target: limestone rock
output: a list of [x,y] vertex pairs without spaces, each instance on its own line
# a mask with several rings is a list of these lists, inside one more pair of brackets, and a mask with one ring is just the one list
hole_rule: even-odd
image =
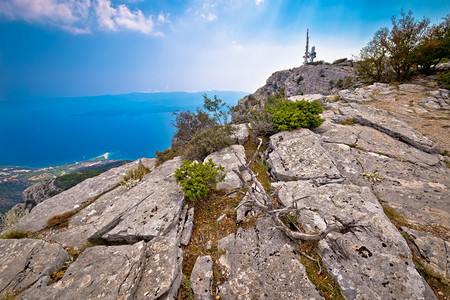
[[235,129],[235,132],[231,135],[231,139],[235,141],[236,144],[242,145],[248,140],[250,135],[246,124],[236,124],[231,126]]
[[269,155],[268,163],[274,178],[281,180],[314,179],[323,182],[328,182],[334,180],[339,180],[341,176],[332,159],[326,152],[326,150],[321,146],[319,137],[307,129],[302,129],[289,132],[285,131],[274,135],[270,137],[270,142],[269,147],[272,151]]
[[[65,246],[80,248],[89,240],[93,240],[103,237],[110,240],[125,242],[136,242],[142,239],[149,241],[154,237],[167,232],[174,226],[183,206],[183,193],[173,178],[174,171],[181,163],[181,159],[177,158],[163,164],[145,176],[138,185],[129,190],[119,187],[103,195],[93,203],[71,218],[68,230],[52,235],[46,239],[58,242]],[[138,222],[129,227],[129,232],[120,232],[125,225],[121,222],[131,222],[130,217]],[[141,160],[143,164],[147,163]]]
[[341,90],[339,93],[340,100],[350,102],[368,102],[373,100],[373,94],[365,89],[361,88],[358,88],[353,91],[349,90]]
[[316,101],[320,101],[318,102],[324,103],[326,97],[320,94],[308,94],[304,95],[300,95],[292,96],[288,98],[290,101],[294,101],[305,100],[309,102]]
[[213,272],[212,271],[213,263],[211,258],[208,254],[207,256],[201,256],[197,258],[191,274],[190,281],[191,279],[192,289],[197,300],[210,300],[212,295]]
[[47,220],[54,216],[67,212],[75,210],[87,202],[115,188],[120,181],[121,176],[123,176],[127,170],[137,167],[138,161],[126,165],[111,169],[95,177],[87,179],[74,187],[42,202],[35,207],[30,213],[19,221],[12,229],[35,232],[45,228]]
[[398,87],[400,91],[412,93],[418,93],[427,91],[427,89],[425,86],[418,84],[400,84]]
[[220,265],[224,268],[227,281],[219,287],[219,294],[222,299],[304,299],[323,299],[315,287],[306,276],[305,269],[298,256],[293,253],[294,247],[289,240],[278,230],[272,229],[273,225],[269,219],[262,219],[257,221],[256,226],[245,229],[239,228],[236,234],[232,234],[220,240],[218,246],[219,250],[225,250],[226,254],[219,258]]
[[204,161],[208,161],[210,158],[216,164],[223,166],[226,176],[223,182],[218,183],[217,188],[220,189],[232,190],[241,187],[241,183],[238,176],[233,172],[233,169],[239,170],[240,166],[246,162],[245,150],[243,146],[239,145],[234,145],[211,154],[206,157]]
[[55,244],[51,244],[41,240],[27,239],[0,239],[0,297],[3,298],[8,295],[12,295],[15,292],[19,292],[29,287],[39,281],[49,281],[51,274],[61,269],[69,257],[65,250],[59,245]]
[[412,243],[411,247],[418,257],[424,259],[430,268],[444,277],[450,277],[450,243],[432,235],[424,232],[422,232],[405,227],[402,227],[401,230],[408,234],[411,239]]
[[189,209],[187,213],[187,219],[184,225],[181,238],[181,244],[186,246],[188,245],[192,234],[194,217],[194,209],[193,207]]
[[[108,241],[120,241],[135,242],[140,240],[144,240],[148,241],[157,236],[163,235],[169,232],[177,223],[184,204],[184,195],[180,187],[176,183],[174,177],[174,172],[182,163],[181,157],[168,161],[154,170],[147,177],[145,182],[139,185],[139,189],[135,191],[136,195],[141,199],[136,205],[131,207],[121,216],[118,224],[102,236]],[[146,191],[145,194],[142,190]]]
[[316,131],[326,143],[333,143],[344,144],[371,152],[376,153],[400,160],[407,161],[422,165],[433,166],[439,164],[439,158],[435,155],[427,153],[405,143],[397,140],[388,135],[373,128],[356,124],[352,126],[335,124],[328,122],[326,122]]
[[326,225],[337,223],[341,220],[347,221],[356,220],[363,228],[344,234],[336,232],[331,233],[324,239],[319,242],[319,251],[327,268],[339,285],[344,296],[349,299],[435,299],[434,295],[428,285],[415,269],[411,253],[404,239],[385,215],[381,206],[369,188],[348,184],[329,184],[319,187],[310,182],[304,181],[273,183],[274,188],[282,187],[279,193],[279,198],[283,205],[289,207],[295,202],[298,208],[304,208],[314,213],[315,218],[299,216],[301,224],[308,222],[309,227],[303,227],[311,233],[322,231]]
[[139,283],[140,275],[144,266],[146,246],[145,242],[140,242],[133,245],[115,246],[98,246],[86,249],[78,258],[66,271],[62,279],[54,284],[49,286],[44,286],[39,289],[30,289],[22,294],[22,299],[95,299],[131,299],[135,293]]
[[174,299],[180,285],[182,276],[181,267],[183,258],[182,251],[178,246],[178,240],[160,236],[148,243],[145,258],[145,268],[142,273],[142,277],[138,288],[133,299]]
[[440,153],[441,151],[437,145],[417,131],[399,119],[391,113],[367,106],[364,106],[356,104],[351,104],[347,106],[341,106],[339,109],[340,114],[348,118],[353,118],[355,122],[361,125],[372,127],[381,132],[385,133],[394,138],[400,140],[421,150],[430,153]]

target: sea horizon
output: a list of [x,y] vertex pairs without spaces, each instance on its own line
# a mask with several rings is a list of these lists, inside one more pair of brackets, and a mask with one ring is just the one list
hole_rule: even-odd
[[206,93],[210,97],[216,95],[231,106],[236,105],[238,100],[250,93],[229,91],[203,91],[199,92],[177,92],[135,93],[79,97],[37,98],[30,100],[7,100],[0,101],[0,153],[0,167],[14,166],[28,168],[42,168],[95,159],[108,153],[108,160],[133,160],[143,157],[154,158],[156,151],[162,151],[170,147],[171,138],[175,129],[172,124],[174,110],[194,110],[198,107],[202,107],[203,101],[202,95]]

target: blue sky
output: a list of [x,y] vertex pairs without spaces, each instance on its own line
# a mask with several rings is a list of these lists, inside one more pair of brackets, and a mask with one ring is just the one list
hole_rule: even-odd
[[39,97],[82,96],[136,92],[224,90],[255,92],[274,71],[300,66],[304,52],[306,29],[310,28],[311,44],[316,46],[318,60],[332,61],[339,58],[353,56],[369,41],[375,31],[381,27],[389,26],[391,16],[400,14],[400,9],[412,10],[416,18],[428,17],[435,24],[450,11],[450,2],[441,0],[427,1],[339,1],[226,0],[212,1],[150,0],[0,0],[0,99]]

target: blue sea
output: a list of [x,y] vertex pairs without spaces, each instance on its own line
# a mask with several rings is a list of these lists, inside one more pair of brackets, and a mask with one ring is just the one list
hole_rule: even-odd
[[169,147],[174,128],[171,124],[173,117],[172,112],[178,109],[182,111],[188,110],[192,111],[203,104],[202,94],[206,93],[210,98],[216,95],[230,105],[236,105],[238,100],[249,93],[241,92],[232,92],[213,91],[209,92],[189,93],[178,92],[164,93],[135,93],[129,94],[71,98],[35,99],[20,99],[0,101],[0,166],[14,165],[38,168],[91,159],[109,152],[109,159],[128,159],[133,160],[142,157],[154,157],[156,150],[161,151]]

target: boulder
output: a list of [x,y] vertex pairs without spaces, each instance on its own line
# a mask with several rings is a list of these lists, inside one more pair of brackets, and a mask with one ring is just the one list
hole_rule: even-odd
[[20,292],[28,288],[38,282],[46,282],[50,281],[50,275],[55,272],[60,270],[69,258],[67,252],[59,245],[55,244],[51,244],[41,240],[29,239],[0,239],[0,296],[3,300],[8,295],[12,295],[16,292]]
[[238,170],[242,164],[245,164],[246,162],[245,150],[243,146],[239,145],[233,145],[211,154],[206,157],[204,161],[207,162],[210,158],[216,164],[224,166],[224,171],[226,175],[225,180],[217,184],[217,188],[220,189],[233,190],[241,187],[242,185],[240,181],[238,176],[233,172],[233,169]]
[[249,139],[250,135],[246,124],[233,124],[232,127],[236,131],[231,135],[231,139],[235,141],[236,144],[242,145]]
[[136,291],[145,261],[146,245],[143,241],[133,245],[113,246],[98,246],[86,249],[78,258],[74,263],[69,266],[61,280],[50,286],[43,286],[40,288],[27,290],[21,295],[21,299],[96,299],[132,299]]
[[197,300],[210,300],[212,296],[213,270],[212,272],[213,263],[211,257],[208,255],[204,256],[199,256],[196,260],[190,278],[193,292]]
[[274,229],[270,219],[259,219],[254,227],[245,229],[239,228],[236,234],[232,234],[220,240],[217,248],[227,252],[218,259],[223,270],[226,281],[218,286],[218,295],[223,299],[323,299],[315,287],[306,276],[305,268],[294,251],[295,247],[288,238],[283,235],[279,230]]
[[326,97],[320,94],[308,94],[306,95],[300,95],[292,96],[288,98],[291,101],[296,101],[305,100],[309,102],[316,101],[323,103],[325,102]]
[[307,129],[288,131],[281,132],[270,137],[269,147],[270,151],[268,162],[271,173],[275,179],[280,180],[316,179],[321,182],[328,182],[341,179],[341,176],[332,158],[327,153],[325,149],[321,146],[319,137],[311,131]]
[[381,206],[369,188],[348,184],[329,184],[322,186],[316,186],[313,182],[303,181],[294,181],[282,183],[274,183],[273,188],[281,188],[278,195],[284,206],[289,207],[295,204],[299,208],[303,208],[298,217],[299,224],[308,224],[302,228],[308,233],[317,233],[324,230],[326,226],[344,221],[355,221],[362,227],[347,233],[332,232],[319,242],[318,248],[327,269],[339,285],[344,296],[349,299],[436,299],[428,285],[415,269],[411,253],[404,239],[394,226],[385,215]]

